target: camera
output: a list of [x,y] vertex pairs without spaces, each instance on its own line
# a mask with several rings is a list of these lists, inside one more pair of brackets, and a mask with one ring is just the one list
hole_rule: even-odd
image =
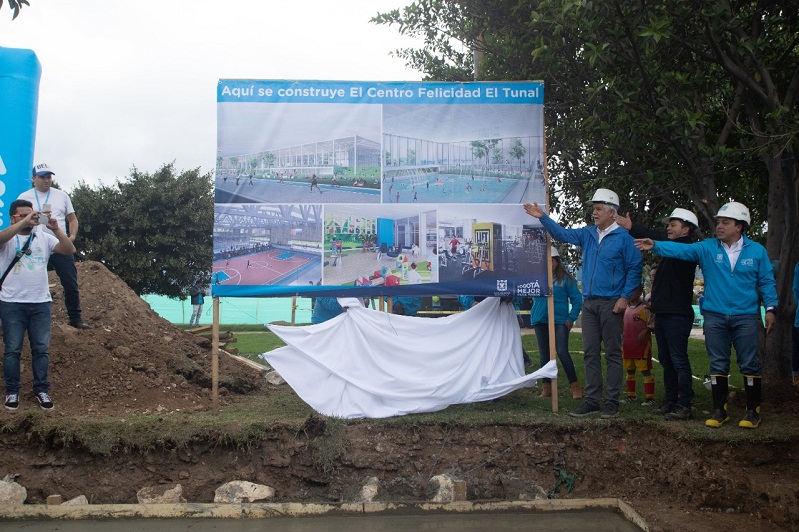
[[49,223],[49,216],[46,214],[42,214],[45,212],[50,212],[52,207],[51,206],[51,205],[46,203],[42,207],[42,212],[40,212],[39,217],[39,224],[46,225]]

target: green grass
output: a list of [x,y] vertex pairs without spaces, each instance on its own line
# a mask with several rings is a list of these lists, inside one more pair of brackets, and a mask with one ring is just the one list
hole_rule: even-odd
[[[280,430],[299,433],[310,418],[318,415],[287,386],[267,386],[260,391],[228,401],[223,396],[221,408],[197,412],[175,412],[167,414],[140,414],[114,417],[93,415],[47,416],[35,410],[0,421],[0,434],[23,431],[36,440],[59,442],[67,446],[81,446],[96,454],[107,455],[114,452],[180,449],[193,441],[208,441],[248,449]],[[327,420],[344,426],[368,423],[377,426],[406,428],[425,425],[439,425],[444,430],[455,426],[472,427],[507,425],[534,428],[576,430],[592,427],[628,425],[699,443],[711,441],[764,443],[794,441],[799,433],[796,423],[769,423],[767,410],[765,424],[755,431],[740,430],[736,425],[743,412],[740,406],[733,406],[729,425],[721,429],[710,429],[703,425],[711,404],[710,393],[699,380],[695,382],[694,420],[687,422],[669,422],[651,415],[652,407],[644,407],[639,403],[622,405],[620,417],[608,421],[595,418],[572,419],[567,412],[580,403],[572,399],[566,380],[561,378],[559,382],[559,410],[553,413],[551,400],[538,398],[539,388],[518,390],[494,401],[451,406],[439,412],[401,416],[383,419],[349,420]],[[237,345],[242,355],[262,363],[257,354],[282,346],[283,342],[261,326],[236,328]],[[700,377],[707,372],[708,364],[702,340],[691,340],[688,345],[694,374]],[[315,451],[315,458],[324,466],[341,451],[341,442],[331,433],[329,442]],[[570,334],[570,348],[580,381],[584,382],[582,345],[580,334]],[[534,335],[523,335],[522,343],[537,365],[538,351]],[[656,395],[658,402],[662,399],[662,368],[655,363]],[[741,378],[736,370],[730,383],[740,392]],[[643,397],[642,380],[639,384],[639,397]]]

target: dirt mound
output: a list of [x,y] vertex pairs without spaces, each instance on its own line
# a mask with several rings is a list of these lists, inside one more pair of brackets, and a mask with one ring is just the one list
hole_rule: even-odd
[[[88,413],[119,414],[138,412],[201,410],[211,406],[211,342],[181,330],[159,316],[118,277],[100,263],[91,261],[78,263],[78,270],[83,318],[92,327],[86,331],[69,327],[60,282],[54,271],[50,273],[53,320],[50,354],[50,371],[51,391],[56,407],[55,413],[72,414]],[[235,400],[237,395],[258,389],[263,381],[263,375],[220,352],[220,397],[227,401]],[[26,341],[22,362],[22,408],[32,407],[30,357]]]

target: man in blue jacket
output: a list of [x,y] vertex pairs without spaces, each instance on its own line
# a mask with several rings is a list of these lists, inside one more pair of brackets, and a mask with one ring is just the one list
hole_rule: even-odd
[[717,213],[716,236],[694,244],[684,244],[668,241],[636,240],[636,246],[642,250],[650,250],[665,257],[698,262],[705,277],[704,322],[706,349],[709,357],[714,413],[706,422],[706,426],[718,428],[728,421],[727,402],[731,347],[735,347],[739,367],[745,382],[747,405],[746,415],[738,424],[744,428],[756,428],[761,422],[761,368],[757,356],[761,324],[760,309],[761,296],[766,309],[766,334],[774,328],[777,303],[776,285],[771,263],[764,247],[745,236],[752,221],[748,208],[739,202],[729,202],[721,207]]
[[555,239],[582,247],[583,263],[582,289],[584,300],[583,304],[582,333],[586,379],[585,394],[582,405],[568,414],[575,417],[582,417],[599,412],[603,385],[602,379],[601,348],[604,343],[607,369],[603,408],[600,415],[604,420],[618,415],[619,395],[623,376],[622,341],[623,314],[629,304],[629,299],[641,282],[642,268],[642,257],[635,247],[633,238],[613,220],[619,208],[618,194],[608,189],[597,189],[592,198],[594,226],[566,230],[546,215],[537,203],[524,205],[525,211],[532,216],[539,219],[545,229]]

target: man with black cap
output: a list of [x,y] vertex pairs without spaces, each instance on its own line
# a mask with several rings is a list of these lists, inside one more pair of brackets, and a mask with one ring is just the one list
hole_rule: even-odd
[[[532,216],[538,218],[546,231],[556,240],[573,244],[582,247],[583,285],[583,306],[582,329],[585,371],[584,401],[581,406],[568,413],[574,417],[582,417],[598,413],[603,420],[618,416],[620,392],[623,374],[622,345],[623,316],[633,294],[641,283],[642,265],[641,253],[636,250],[632,237],[613,220],[619,208],[619,197],[614,191],[600,188],[596,190],[591,200],[594,225],[573,229],[565,229],[545,214],[537,203],[524,205],[525,211]],[[603,406],[600,412],[603,384],[601,358],[601,348],[604,343],[607,372]]]
[[[655,317],[655,333],[658,349],[658,357],[663,368],[664,390],[664,402],[652,412],[669,420],[689,420],[692,416],[691,404],[694,396],[692,387],[693,377],[688,351],[688,342],[694,319],[693,302],[693,284],[697,266],[697,262],[665,257],[659,263],[652,285],[650,305]],[[688,244],[693,243],[692,233],[698,228],[698,218],[690,210],[676,207],[663,221],[666,225],[666,232],[651,230],[632,222],[629,216],[616,216],[615,221],[635,238],[650,238],[654,241],[670,241]]]
[[[52,187],[52,179],[55,174],[52,168],[46,164],[38,164],[33,169],[33,188],[21,193],[18,199],[23,199],[31,202],[35,211],[54,217],[58,222],[60,229],[69,236],[70,241],[74,243],[78,230],[78,221],[71,200],[67,194],[61,190]],[[55,270],[61,282],[64,292],[66,308],[70,325],[75,328],[87,330],[90,326],[83,321],[80,301],[77,270],[75,263],[74,254],[52,254],[47,268]],[[46,226],[42,226],[42,231],[53,234]]]

